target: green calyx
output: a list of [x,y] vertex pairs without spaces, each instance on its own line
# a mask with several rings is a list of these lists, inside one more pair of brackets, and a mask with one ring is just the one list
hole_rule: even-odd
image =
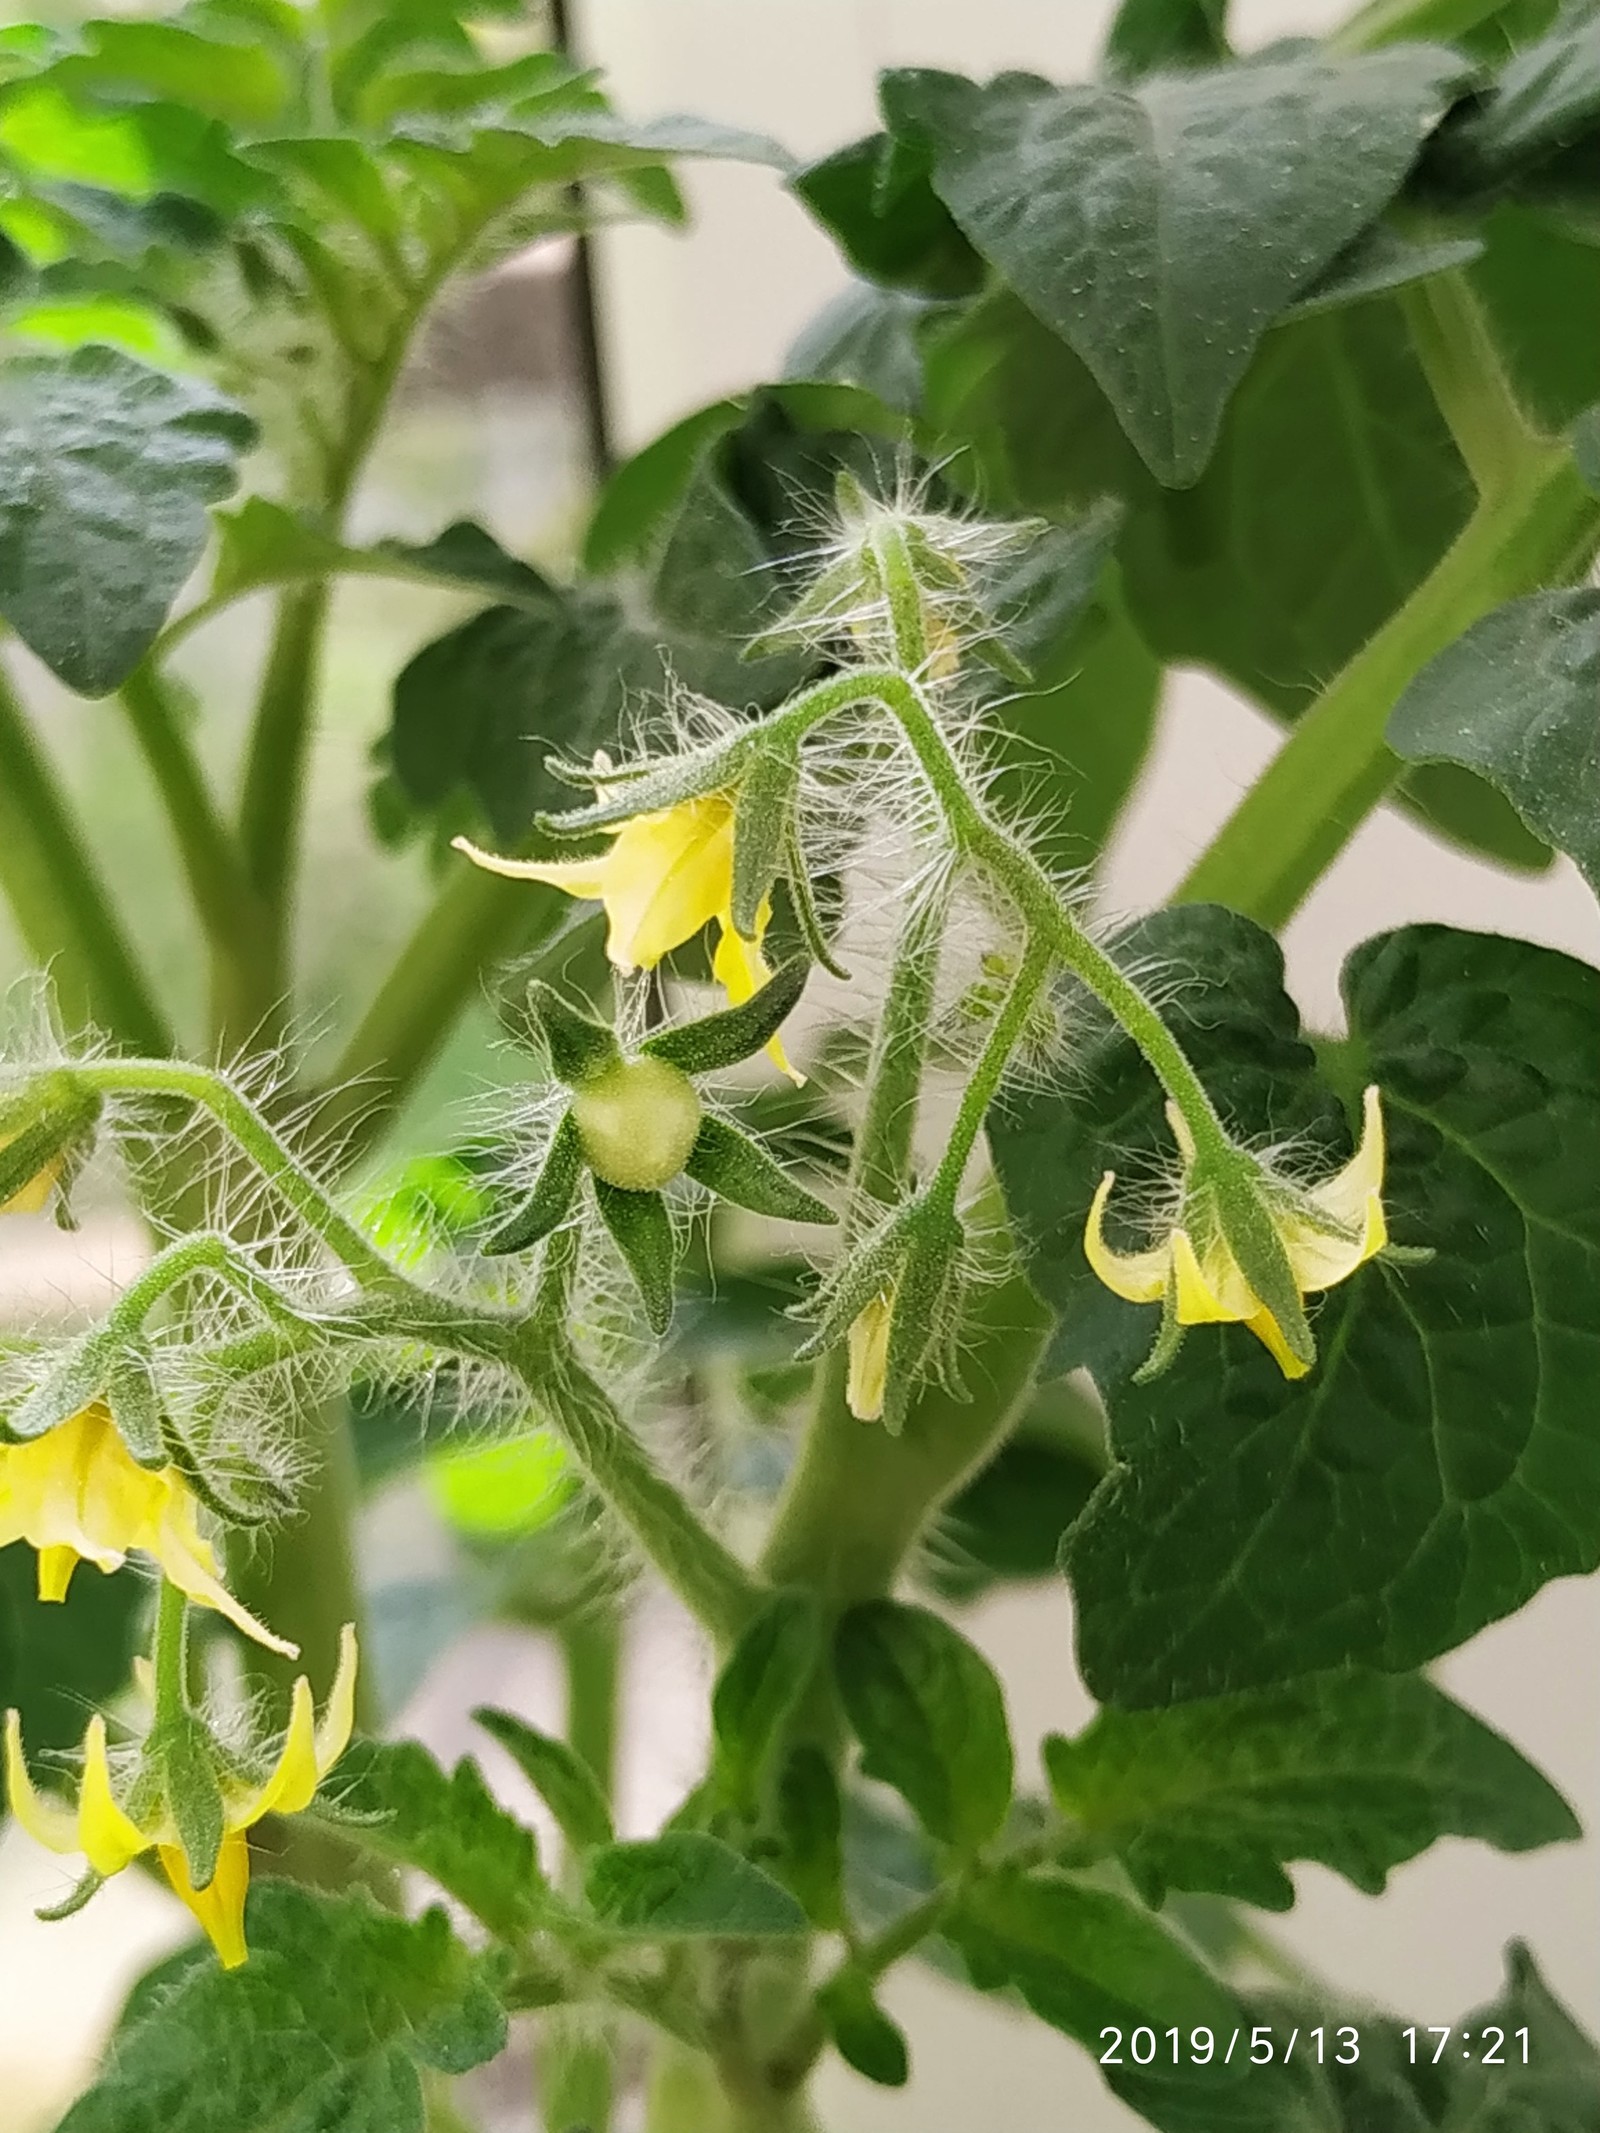
[[0,1212],[46,1178],[52,1185],[60,1218],[65,1209],[65,1194],[74,1174],[90,1151],[103,1102],[97,1091],[84,1089],[70,1070],[60,1070],[43,1076],[23,1093],[0,1104]]
[[586,1162],[597,1178],[625,1192],[641,1193],[659,1190],[682,1172],[699,1135],[703,1113],[700,1099],[684,1069],[647,1053],[633,1060],[620,1058],[577,1088],[570,1115]]
[[1316,1360],[1316,1347],[1298,1284],[1274,1216],[1274,1196],[1257,1160],[1241,1149],[1229,1149],[1226,1153],[1203,1157],[1192,1172],[1185,1200],[1185,1214],[1198,1251],[1207,1235],[1217,1233],[1257,1299],[1274,1319],[1292,1356],[1309,1368]]

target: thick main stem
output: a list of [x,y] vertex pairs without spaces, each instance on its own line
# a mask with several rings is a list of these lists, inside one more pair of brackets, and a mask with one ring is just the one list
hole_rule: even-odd
[[1564,580],[1591,553],[1600,527],[1600,503],[1585,488],[1564,446],[1550,446],[1530,456],[1519,473],[1485,497],[1434,571],[1338,676],[1303,718],[1181,885],[1176,900],[1224,903],[1271,929],[1282,926],[1406,767],[1384,741],[1388,718],[1403,690],[1427,663],[1494,607],[1546,584]]

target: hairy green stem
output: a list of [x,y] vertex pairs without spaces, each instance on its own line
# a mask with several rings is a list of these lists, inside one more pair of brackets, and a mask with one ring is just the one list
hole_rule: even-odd
[[1510,491],[1531,458],[1550,443],[1528,419],[1515,394],[1480,303],[1463,273],[1436,275],[1400,293],[1412,343],[1435,399],[1481,497],[1496,498]]
[[98,1027],[123,1044],[158,1053],[171,1047],[171,1033],[108,896],[88,846],[73,821],[66,797],[6,676],[0,672],[0,881],[34,961],[51,972],[60,1010],[72,1028]]
[[942,943],[949,912],[948,884],[941,881],[934,893],[917,898],[906,918],[895,951],[887,995],[877,1024],[867,1078],[868,1096],[856,1138],[842,1245],[846,1250],[901,1193],[909,1175]]
[[1572,575],[1593,552],[1600,530],[1600,502],[1586,490],[1564,446],[1549,446],[1530,454],[1521,469],[1485,496],[1440,563],[1306,713],[1177,891],[1177,901],[1224,903],[1273,930],[1286,923],[1356,830],[1394,785],[1406,767],[1385,743],[1388,717],[1405,688],[1426,664],[1496,605]]
[[1024,1033],[1053,962],[1050,943],[1036,936],[1029,944],[1008,995],[990,1031],[975,1068],[964,1090],[931,1191],[954,1209],[965,1171],[985,1120]]
[[187,1713],[188,1655],[188,1601],[182,1591],[164,1579],[160,1584],[155,1635],[152,1657],[154,1721],[158,1728],[181,1721]]

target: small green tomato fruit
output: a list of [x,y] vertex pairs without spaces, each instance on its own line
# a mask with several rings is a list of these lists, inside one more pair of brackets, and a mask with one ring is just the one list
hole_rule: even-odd
[[701,1101],[686,1073],[667,1062],[647,1056],[618,1062],[578,1089],[571,1109],[587,1161],[596,1176],[625,1191],[652,1191],[664,1186],[681,1172],[699,1133],[702,1117]]

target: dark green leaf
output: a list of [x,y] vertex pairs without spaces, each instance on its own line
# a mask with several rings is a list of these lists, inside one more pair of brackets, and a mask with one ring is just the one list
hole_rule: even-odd
[[1574,459],[1582,479],[1596,495],[1600,497],[1600,406],[1586,411],[1574,428],[1572,439]]
[[1524,173],[1600,128],[1600,40],[1593,11],[1581,3],[1547,37],[1510,57],[1487,92],[1457,112],[1430,146],[1424,171],[1426,181],[1449,192],[1477,195],[1505,188]]
[[334,1898],[278,1881],[252,1889],[247,1917],[252,1960],[232,1973],[207,1960],[179,1968],[159,1992],[147,1995],[120,2034],[101,2079],[67,2112],[59,2133],[262,2133],[424,2133],[425,2115],[418,2065],[458,2074],[493,2057],[504,2045],[507,2022],[478,1958],[455,1938],[441,1910],[413,1922],[377,1911],[366,1898]]
[[1420,243],[1403,236],[1386,222],[1375,223],[1342,252],[1292,308],[1291,316],[1305,316],[1385,294],[1437,274],[1469,266],[1483,255],[1483,241],[1475,236],[1453,236]]
[[84,346],[65,356],[13,355],[0,372],[0,613],[53,671],[82,695],[104,695],[121,681],[147,650],[208,538],[207,508],[234,485],[238,455],[252,439],[252,424],[237,408],[199,381],[166,376],[109,347]]
[[1012,1749],[1001,1687],[985,1659],[959,1632],[927,1610],[884,1600],[855,1607],[841,1619],[835,1642],[835,1670],[844,1707],[861,1746],[863,1771],[899,1790],[932,1836],[962,1851],[974,1851],[1000,1830],[1010,1806],[1013,1771]]
[[745,1630],[719,1676],[713,1693],[712,1710],[718,1776],[734,1805],[753,1812],[784,1722],[811,1684],[822,1642],[820,1616],[814,1598],[801,1592],[779,1592],[770,1599]]
[[1106,69],[1115,75],[1134,78],[1167,69],[1220,63],[1229,57],[1226,29],[1227,0],[1121,0],[1106,42]]
[[343,1813],[364,1818],[351,1832],[360,1843],[388,1858],[423,1871],[498,1934],[512,1939],[525,1934],[540,1918],[546,1892],[533,1835],[492,1799],[475,1762],[464,1758],[448,1775],[420,1743],[400,1741],[357,1743],[340,1762],[331,1792]]
[[1497,609],[1430,663],[1404,693],[1389,720],[1388,742],[1406,760],[1457,763],[1477,772],[1507,796],[1534,834],[1571,856],[1600,895],[1600,756],[1595,747],[1596,709],[1600,702],[1600,592],[1581,588],[1533,595]]
[[[1114,1389],[1130,1359],[1126,1306],[1102,1307],[1081,1262],[1082,1215],[1105,1158],[1163,1147],[1156,1100],[1130,1048],[1085,1034],[1074,1096],[1049,1095],[993,1132],[997,1161],[1038,1283],[1064,1313],[1063,1355],[1091,1359],[1111,1397],[1115,1468],[1069,1535],[1063,1557],[1077,1589],[1085,1676],[1102,1700],[1138,1706],[1217,1694],[1352,1663],[1406,1672],[1519,1606],[1551,1577],[1591,1570],[1600,1559],[1600,1455],[1586,1394],[1600,1302],[1600,972],[1523,942],[1424,926],[1375,940],[1352,955],[1343,980],[1352,1036],[1339,1073],[1350,1103],[1368,1078],[1383,1088],[1391,1154],[1385,1200],[1396,1241],[1433,1249],[1427,1265],[1370,1265],[1327,1297],[1317,1316],[1319,1365],[1293,1385],[1242,1328],[1196,1331],[1171,1373],[1148,1388]],[[1178,1025],[1233,1125],[1266,1143],[1298,1138],[1317,1169],[1341,1159],[1329,1136],[1330,1096],[1315,1083],[1270,940],[1236,917],[1203,909],[1148,922],[1135,935],[1143,952],[1196,975],[1176,999]]]
[[922,1575],[939,1595],[968,1602],[998,1582],[1037,1579],[1054,1574],[1061,1536],[1083,1508],[1105,1469],[1101,1419],[1093,1400],[1069,1380],[1043,1386],[1017,1428],[991,1460],[948,1504],[933,1535]]
[[[1498,2000],[1468,2016],[1461,2026],[1479,2043],[1475,2057],[1451,2068],[1450,2098],[1440,2125],[1450,2133],[1588,2133],[1600,2120],[1600,2052],[1545,1984],[1528,1949],[1514,1942],[1507,1953],[1507,1985]],[[1485,2065],[1484,2031],[1491,2026],[1505,2032],[1504,2064]],[[1516,2034],[1528,2029],[1526,2066]]]
[[[1229,2037],[1250,2030],[1248,2007],[1155,1918],[1117,1895],[1046,1873],[1005,1873],[981,1883],[961,1907],[949,1930],[980,1990],[1016,1989],[1038,2017],[1089,2047],[1098,2059],[1111,2045],[1101,2032],[1107,2025],[1122,2031],[1120,2061],[1105,2064],[1108,2083],[1133,2108],[1166,2133],[1311,2133],[1321,2122],[1302,2110],[1303,2079],[1291,2068],[1251,2065],[1242,2049],[1225,2055]],[[1132,2062],[1128,2033],[1138,2025],[1159,2033],[1175,2025],[1186,2039],[1195,2028],[1208,2028],[1219,2042],[1209,2064],[1172,2066],[1169,2051],[1143,2069]]]
[[889,133],[878,133],[852,144],[803,169],[791,181],[793,189],[836,242],[853,268],[869,281],[923,297],[950,298],[972,293],[982,283],[983,263],[930,183],[931,157],[926,148]]
[[842,1803],[831,1763],[821,1748],[803,1742],[789,1751],[778,1774],[767,1857],[769,1868],[802,1905],[809,1919],[821,1929],[837,1929],[841,1923]]
[[1505,357],[1516,389],[1534,419],[1555,432],[1564,429],[1578,413],[1600,398],[1600,249],[1563,230],[1551,219],[1505,205],[1494,212],[1483,226],[1489,249],[1471,273],[1474,286],[1489,312],[1496,341]]
[[1225,69],[1157,77],[1133,87],[1054,87],[1031,76],[1003,75],[983,91],[951,75],[896,77],[901,130],[929,145],[934,185],[967,235],[1046,324],[1081,356],[1156,478],[1180,486],[1197,480],[1215,443],[1225,406],[1265,331],[1386,207],[1464,74],[1461,60],[1441,50],[1412,46],[1345,60],[1308,48]]
[[580,1852],[611,1843],[613,1832],[610,1810],[591,1768],[566,1744],[543,1733],[510,1712],[482,1707],[474,1712],[474,1718],[512,1757],[551,1811],[568,1842]]
[[932,307],[923,299],[860,282],[845,290],[812,319],[792,344],[784,361],[784,375],[791,379],[832,381],[863,387],[889,407],[914,415],[922,400],[922,363],[917,333]]
[[234,511],[217,514],[219,549],[211,586],[212,598],[230,599],[266,587],[337,574],[388,577],[512,598],[536,615],[547,611],[551,589],[539,574],[504,550],[485,530],[470,521],[455,522],[427,544],[382,541],[367,548],[348,548],[318,525],[263,497],[251,497]]
[[1282,1688],[1187,1703],[1165,1711],[1103,1711],[1078,1738],[1046,1741],[1046,1764],[1059,1808],[1115,1850],[1147,1901],[1159,1906],[1170,1889],[1206,1890],[1271,1909],[1287,1909],[1295,1900],[1286,1865],[1315,1858],[1372,1895],[1382,1892],[1389,1870],[1446,1835],[1471,1836],[1514,1852],[1578,1837],[1579,1825],[1557,1791],[1505,1740],[1420,1677],[1340,1672]]
[[882,2010],[874,1996],[870,1979],[848,1966],[836,1974],[817,1995],[817,2006],[839,2053],[853,2069],[881,2087],[900,2088],[907,2083],[911,2066],[905,2035]]
[[602,1922],[620,1932],[655,1937],[691,1936],[742,1939],[792,1936],[806,1931],[805,1914],[789,1892],[722,1841],[701,1832],[677,1831],[651,1841],[615,1845],[594,1854],[588,1863],[585,1883],[588,1900]]
[[594,1176],[590,1182],[600,1214],[636,1285],[652,1332],[665,1334],[672,1318],[677,1254],[670,1215],[659,1192],[624,1190]]

